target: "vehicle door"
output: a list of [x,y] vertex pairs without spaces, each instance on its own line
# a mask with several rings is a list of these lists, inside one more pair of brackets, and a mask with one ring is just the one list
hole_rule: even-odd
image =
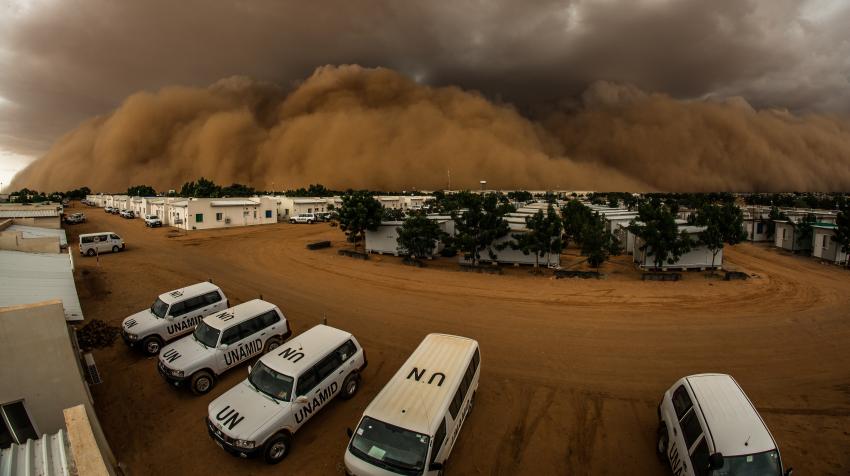
[[261,327],[260,334],[259,334],[264,346],[268,339],[287,333],[287,325],[280,316],[276,310],[271,310],[260,316]]
[[690,459],[690,450],[694,448],[702,436],[702,431],[691,396],[686,386],[682,384],[675,389],[671,398],[675,415],[666,415],[671,423],[672,431],[669,435],[667,455],[673,474],[677,476],[694,475],[693,469]]
[[203,306],[205,303],[203,296],[195,296],[173,304],[169,310],[169,324],[166,329],[169,339],[185,334],[194,329],[200,319],[200,314],[201,310],[198,306]]
[[106,252],[111,251],[112,246],[109,239],[109,235],[103,234],[105,235],[100,235],[96,236],[96,248],[98,253],[102,253]]
[[[249,360],[252,357],[261,353],[263,346],[263,342],[259,335],[262,330],[261,316],[257,316],[225,330],[222,335],[218,358],[219,362],[220,372],[224,371]],[[226,345],[223,349],[221,344]]]
[[114,246],[118,246],[120,248],[122,248],[121,238],[118,235],[112,234],[109,235],[108,246],[107,245],[108,249],[110,252]]
[[301,426],[327,404],[339,391],[341,387],[342,380],[340,367],[342,363],[338,353],[333,351],[316,364],[305,376],[300,379],[296,388],[296,397],[304,396],[307,402],[296,402],[292,412],[297,412],[296,423]]

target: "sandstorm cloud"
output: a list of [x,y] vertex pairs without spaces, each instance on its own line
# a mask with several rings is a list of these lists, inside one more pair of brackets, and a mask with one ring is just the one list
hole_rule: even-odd
[[[606,0],[344,2],[152,0],[106,1],[9,0],[5,17],[0,10],[0,149],[47,156],[15,182],[45,188],[87,183],[66,166],[54,171],[44,165],[70,162],[94,170],[113,162],[168,187],[202,173],[223,180],[249,181],[258,187],[319,181],[342,186],[375,186],[400,189],[444,186],[449,168],[455,185],[474,186],[480,178],[505,186],[686,188],[847,189],[847,117],[850,112],[850,5],[839,0]],[[98,178],[98,187],[120,188],[135,180],[116,167],[112,176]],[[304,101],[322,101],[317,113],[334,122],[321,125]],[[341,67],[313,71],[325,65],[360,64],[364,69]],[[611,102],[611,98],[633,97],[636,90],[643,99]]]

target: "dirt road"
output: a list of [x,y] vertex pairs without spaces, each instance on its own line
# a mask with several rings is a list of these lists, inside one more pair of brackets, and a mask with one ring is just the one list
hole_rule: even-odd
[[326,225],[278,225],[204,232],[169,238],[169,228],[147,230],[139,219],[129,220],[88,208],[89,223],[70,228],[69,242],[76,247],[78,232],[117,231],[128,244],[128,252],[77,260],[77,283],[86,319],[104,319],[117,326],[124,317],[148,306],[159,293],[212,277],[235,303],[261,296],[281,307],[298,334],[327,317],[328,323],[353,332],[367,350],[370,362],[359,394],[352,401],[335,401],[296,435],[292,453],[279,466],[267,467],[259,460],[241,460],[225,454],[208,437],[202,422],[209,402],[245,377],[247,366],[230,372],[207,397],[170,389],[156,372],[155,361],[130,352],[121,342],[94,353],[105,382],[94,388],[95,406],[113,449],[132,474],[341,474],[346,428],[355,425],[363,409],[428,332],[448,332],[476,338],[481,344],[482,377],[475,407],[448,464],[448,474],[565,474],[575,475],[666,474],[654,454],[655,408],[661,395],[678,377],[699,372],[732,373],[759,409],[780,445],[784,460],[801,474],[850,475],[850,272],[760,246],[744,245],[726,251],[727,265],[758,276],[745,282],[725,282],[690,273],[683,282],[641,282],[625,256],[605,266],[605,280],[561,280],[530,275],[526,269],[512,269],[504,276],[461,273],[452,260],[442,259],[423,269],[401,265],[398,258],[378,257],[366,262],[338,256],[335,250],[307,251],[304,244],[320,239],[334,239],[334,247],[346,246],[339,231]]

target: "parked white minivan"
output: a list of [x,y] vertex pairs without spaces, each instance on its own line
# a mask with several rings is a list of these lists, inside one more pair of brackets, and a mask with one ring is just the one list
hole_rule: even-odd
[[792,468],[784,472],[780,455],[775,440],[753,405],[735,380],[731,376],[723,374],[699,374],[682,378],[666,391],[658,408],[659,426],[657,433],[657,451],[662,459],[668,461],[675,475],[690,476],[752,475],[767,476],[786,476],[792,474]]
[[347,473],[356,476],[417,475],[433,475],[441,473],[458,437],[461,428],[472,406],[479,381],[480,369],[480,356],[478,343],[470,338],[441,334],[429,334],[365,410],[356,430],[347,430],[351,439],[344,456],[344,462]]
[[202,282],[162,294],[153,303],[150,308],[131,315],[122,321],[122,337],[128,346],[138,348],[148,355],[157,355],[163,344],[193,331],[200,320],[211,314],[223,311],[229,307],[229,303],[221,288],[209,282]]
[[367,364],[365,352],[357,341],[350,333],[324,325],[318,325],[292,339],[286,344],[262,356],[253,367],[249,368],[249,377],[213,401],[208,407],[207,430],[216,443],[231,454],[246,457],[262,454],[267,463],[273,464],[282,460],[288,453],[292,442],[292,436],[304,423],[321,410],[336,396],[346,399],[353,397],[359,388],[361,373]]
[[183,338],[163,348],[159,356],[158,370],[167,381],[177,388],[187,382],[194,394],[205,394],[214,386],[216,377],[230,369],[256,356],[274,349],[281,345],[292,334],[287,321],[276,305],[256,299],[238,305],[216,314],[205,317],[197,326],[192,335]]
[[125,249],[125,245],[120,236],[112,232],[100,232],[96,233],[83,234],[79,235],[79,243],[81,255],[90,256],[110,251],[117,252]]

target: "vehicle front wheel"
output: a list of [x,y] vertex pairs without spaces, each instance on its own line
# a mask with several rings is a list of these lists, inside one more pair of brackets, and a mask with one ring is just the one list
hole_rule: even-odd
[[269,440],[265,445],[264,452],[264,459],[267,464],[276,464],[283,460],[288,453],[291,445],[291,436],[285,433],[283,433],[270,438]]
[[154,356],[158,354],[162,346],[162,341],[156,336],[149,336],[143,340],[141,348],[145,354],[150,356]]
[[113,253],[117,253],[120,249],[116,244],[114,247],[113,245],[112,251]]
[[212,375],[206,371],[199,371],[192,376],[191,381],[191,389],[194,394],[199,395],[207,394],[214,384],[214,380]]
[[656,449],[659,459],[666,462],[666,453],[668,448],[669,438],[666,426],[662,422],[657,431],[657,445]]
[[340,394],[340,398],[347,400],[352,398],[356,394],[359,389],[360,377],[358,373],[354,372],[347,376],[343,383],[342,387],[342,391]]

